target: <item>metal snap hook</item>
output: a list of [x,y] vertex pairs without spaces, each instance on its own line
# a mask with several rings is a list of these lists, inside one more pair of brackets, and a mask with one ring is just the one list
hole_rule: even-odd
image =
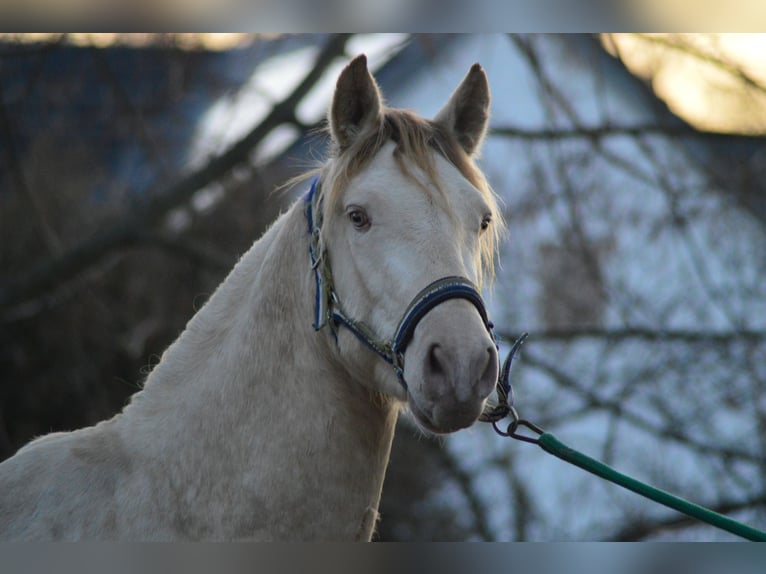
[[538,444],[539,441],[537,437],[531,437],[518,432],[519,427],[524,427],[534,432],[538,437],[544,433],[543,429],[537,425],[525,419],[520,419],[518,414],[514,407],[510,406],[509,413],[512,418],[512,420],[504,431],[497,427],[497,421],[492,421],[492,425],[496,433],[502,436],[507,437],[534,444]]

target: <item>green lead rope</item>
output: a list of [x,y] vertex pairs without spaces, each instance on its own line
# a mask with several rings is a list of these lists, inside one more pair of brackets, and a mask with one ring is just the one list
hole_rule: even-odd
[[[766,533],[747,525],[738,522],[726,516],[658,489],[619,472],[609,466],[565,445],[554,436],[528,420],[520,418],[513,404],[513,396],[509,377],[512,360],[521,345],[527,337],[527,333],[523,333],[516,341],[510,351],[497,384],[498,404],[482,413],[480,420],[491,423],[498,435],[538,445],[545,451],[564,461],[579,467],[595,475],[689,516],[746,539],[754,541],[766,541]],[[512,419],[506,430],[502,430],[497,424],[508,416]],[[520,429],[532,431],[532,435]]]
[[611,467],[584,454],[568,446],[560,441],[551,433],[543,432],[535,441],[542,449],[558,458],[581,468],[593,474],[632,491],[640,495],[692,517],[751,541],[766,541],[766,533],[747,525],[738,522],[726,516],[693,503],[641,482],[617,471]]

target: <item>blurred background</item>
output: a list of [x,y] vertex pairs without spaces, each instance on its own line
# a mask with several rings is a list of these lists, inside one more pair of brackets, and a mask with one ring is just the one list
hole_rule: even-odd
[[[389,104],[432,116],[476,60],[487,70],[493,95],[491,129],[480,163],[503,203],[509,227],[494,288],[486,293],[494,320],[507,343],[523,331],[531,333],[513,369],[518,411],[568,443],[635,476],[758,527],[766,528],[766,72],[765,35],[311,34],[194,34],[0,34],[0,460],[39,434],[89,425],[116,414],[239,257],[302,189],[275,193],[276,186],[322,159],[326,143],[316,128],[321,126],[337,74],[350,57],[365,51]],[[485,424],[437,440],[421,434],[402,416],[383,493],[378,540],[726,540],[731,536],[693,522],[573,468],[529,445],[500,438]]]

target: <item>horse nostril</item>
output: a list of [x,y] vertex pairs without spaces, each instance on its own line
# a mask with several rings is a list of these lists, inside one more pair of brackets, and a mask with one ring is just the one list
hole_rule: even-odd
[[444,377],[447,373],[447,369],[444,363],[445,356],[441,346],[438,344],[432,344],[428,352],[428,368],[432,376],[439,377]]
[[497,378],[498,359],[494,347],[475,348],[471,351],[465,350],[462,354],[455,352],[448,346],[433,342],[428,348],[423,363],[423,373],[426,384],[426,393],[434,397],[452,396],[459,403],[474,401],[480,394],[482,399],[494,389]]

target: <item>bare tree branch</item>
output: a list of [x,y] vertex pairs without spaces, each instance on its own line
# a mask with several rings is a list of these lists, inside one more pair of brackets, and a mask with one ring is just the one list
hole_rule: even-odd
[[[535,331],[531,332],[530,342],[570,342],[580,339],[600,339],[612,342],[620,342],[628,340],[639,340],[662,343],[669,342],[678,342],[700,344],[728,344],[735,341],[745,341],[759,343],[766,342],[766,331],[752,330],[717,331],[691,330],[673,330],[651,329],[637,327],[617,328],[612,329],[608,328],[585,327],[583,328],[554,329]],[[499,336],[505,340],[514,340],[519,335],[498,331]]]
[[745,85],[761,93],[766,94],[766,87],[746,72],[741,66],[713,55],[705,52],[699,48],[694,46],[678,37],[668,38],[664,36],[653,36],[645,34],[635,34],[635,36],[647,42],[667,48],[687,55],[711,65],[725,72],[739,80]]
[[[657,534],[663,531],[676,530],[700,524],[699,520],[683,515],[675,515],[663,520],[651,521],[645,520],[632,523],[612,537],[608,541],[638,541],[652,535]],[[761,495],[738,501],[726,501],[706,506],[716,512],[727,515],[741,510],[757,508],[766,506],[766,496]]]
[[222,177],[239,164],[246,162],[252,149],[277,126],[286,123],[295,123],[295,109],[297,105],[315,84],[334,60],[343,53],[350,35],[334,35],[322,50],[307,75],[289,96],[274,106],[271,111],[258,125],[221,155],[213,157],[207,164],[165,189],[146,194],[149,199],[136,207],[119,223],[101,231],[67,251],[62,256],[45,260],[34,265],[24,274],[0,287],[0,307],[8,307],[22,302],[74,276],[97,262],[113,250],[132,241],[141,230],[150,228],[159,222],[174,207],[189,199],[194,193]]
[[210,245],[196,242],[183,236],[175,236],[167,233],[146,231],[139,234],[135,239],[135,244],[156,247],[185,258],[216,272],[228,272],[237,260]]
[[[678,149],[686,156],[689,161],[708,177],[712,184],[712,188],[721,194],[735,197],[737,202],[749,211],[762,223],[766,223],[766,202],[759,183],[762,178],[750,168],[741,173],[741,164],[732,166],[731,162],[710,162],[710,155],[690,153],[689,147],[680,146]],[[709,64],[722,68],[745,84],[762,93],[766,88],[756,80],[746,74],[743,78],[736,69],[736,65],[703,53],[685,43],[683,46],[666,38],[641,35],[636,35],[646,41],[664,45],[669,49],[680,51],[704,61],[708,59]],[[734,144],[751,141],[755,145],[759,144],[763,136],[756,134],[734,134],[697,132],[704,135],[705,141],[711,145],[713,153],[716,154],[716,148],[721,150]],[[628,67],[619,49],[619,43],[614,41],[613,35],[606,35],[617,58],[627,70]]]
[[728,301],[713,284],[710,274],[705,264],[706,257],[696,243],[688,227],[686,214],[682,213],[679,206],[679,200],[683,190],[673,183],[667,175],[667,168],[661,164],[659,159],[653,149],[642,138],[637,138],[636,143],[646,158],[653,166],[656,182],[656,186],[665,196],[671,216],[672,228],[679,237],[688,257],[699,284],[712,305],[718,308],[732,326],[736,328],[743,328],[743,320],[736,315]]
[[5,155],[13,182],[17,189],[27,200],[41,230],[43,238],[50,254],[54,256],[58,255],[62,249],[61,241],[48,219],[38,196],[28,184],[21,161],[17,152],[17,139],[12,121],[6,109],[4,95],[0,84],[0,129],[4,133],[6,142],[5,149]]
[[644,417],[627,408],[623,403],[615,400],[603,398],[557,367],[526,351],[524,355],[524,363],[545,373],[556,381],[558,385],[571,391],[585,400],[591,408],[595,408],[617,414],[625,421],[664,440],[672,440],[703,454],[726,458],[741,460],[753,463],[760,463],[762,459],[758,455],[739,449],[706,443],[687,435],[677,427],[660,427]]
[[665,126],[657,124],[644,124],[627,126],[603,125],[590,127],[580,126],[566,128],[532,129],[509,125],[505,126],[493,126],[489,135],[529,141],[552,141],[578,139],[584,139],[597,140],[614,137],[633,137],[645,135],[656,135],[672,137],[682,136],[687,137],[710,137],[720,135],[704,132],[699,132],[687,126]]
[[[573,125],[575,130],[587,129],[567,99],[545,73],[534,49],[531,43],[527,42],[513,34],[508,34],[510,39],[527,61],[544,93],[542,102],[551,116],[553,108],[549,102],[553,102]],[[640,168],[633,162],[618,155],[603,145],[603,138],[591,138],[593,151],[602,158],[639,182],[651,185],[655,184],[652,174],[648,173]]]
[[141,111],[134,104],[119,79],[114,72],[103,50],[95,48],[91,52],[93,60],[101,74],[109,83],[118,103],[132,119],[143,145],[149,150],[153,164],[157,166],[163,177],[167,177],[169,173],[168,165],[155,137],[151,134]]
[[449,452],[436,440],[426,440],[421,443],[429,447],[432,452],[437,455],[445,469],[458,485],[472,511],[475,526],[480,537],[485,541],[491,541],[495,540],[492,530],[488,523],[487,513],[477,495],[473,486],[473,477],[457,463]]
[[[510,125],[496,125],[491,128],[490,135],[526,141],[554,141],[579,139],[598,140],[621,137],[661,136],[671,138],[698,139],[715,142],[724,142],[729,141],[734,137],[729,134],[697,130],[691,126],[685,125],[642,124],[630,125],[611,125],[605,125],[534,129]],[[765,138],[761,135],[743,134],[736,136],[737,140],[759,142]]]

